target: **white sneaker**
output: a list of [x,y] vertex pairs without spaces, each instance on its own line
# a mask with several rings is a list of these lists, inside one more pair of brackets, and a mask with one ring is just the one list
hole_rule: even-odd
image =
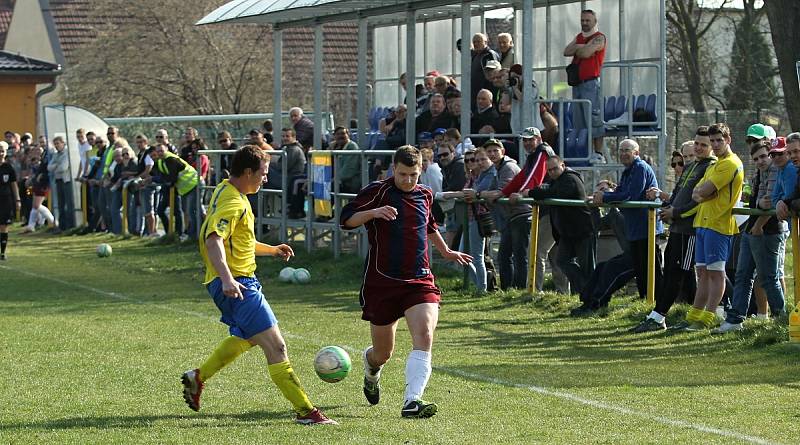
[[759,313],[752,316],[753,319],[760,320],[766,320],[770,319],[769,314],[763,314]]
[[742,324],[740,323],[735,324],[725,321],[717,328],[712,330],[710,334],[724,334],[729,332],[742,330],[743,328]]
[[184,242],[188,240],[189,238],[190,237],[186,234],[183,234],[179,236],[179,241]]

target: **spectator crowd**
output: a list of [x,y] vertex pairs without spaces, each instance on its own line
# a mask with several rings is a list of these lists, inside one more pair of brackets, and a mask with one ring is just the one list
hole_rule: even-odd
[[[580,305],[571,311],[572,316],[587,316],[607,307],[614,293],[634,280],[639,297],[646,298],[648,251],[655,247],[655,308],[642,322],[630,330],[637,333],[667,329],[666,315],[677,300],[692,304],[685,321],[670,328],[721,333],[738,330],[749,315],[786,319],[783,265],[790,215],[800,209],[800,132],[778,137],[772,128],[757,122],[742,137],[757,171],[746,179],[742,162],[732,149],[735,137],[724,122],[702,127],[669,158],[676,180],[673,191],[662,190],[652,167],[635,139],[623,139],[615,151],[623,172],[591,184],[553,149],[559,132],[554,112],[542,102],[531,126],[523,129],[519,114],[523,71],[516,63],[512,37],[508,34],[497,35],[498,49],[489,48],[487,35],[477,32],[471,41],[471,84],[461,89],[453,78],[431,70],[417,87],[417,107],[411,111],[401,104],[380,121],[381,149],[417,145],[423,160],[420,182],[435,192],[434,216],[451,248],[466,251],[474,258],[468,273],[478,292],[527,287],[530,257],[535,261],[535,289],[543,291],[548,264],[556,292],[579,295]],[[64,138],[45,139],[5,132],[6,162],[13,167],[20,190],[22,222],[27,233],[47,224],[53,233],[76,227],[73,180],[86,184],[88,221],[85,231],[127,232],[140,236],[159,236],[158,224],[182,239],[197,239],[206,204],[203,187],[229,175],[230,154],[210,157],[203,152],[211,148],[231,152],[240,146],[229,131],[220,131],[212,148],[189,126],[174,145],[167,130],[161,128],[152,136],[135,134],[131,145],[115,126],[104,135],[77,129],[79,163],[77,176],[72,174]],[[288,111],[291,125],[280,129],[280,140],[274,139],[272,121],[252,130],[239,142],[278,152],[271,162],[265,188],[282,190],[287,196],[289,219],[305,218],[306,185],[315,125],[298,107]],[[578,71],[574,95],[592,101],[592,122],[583,122],[594,127],[599,72],[605,48],[605,36],[598,32],[596,14],[588,9],[581,12],[581,32],[564,50]],[[369,155],[369,174],[363,174],[360,156],[340,156],[333,173],[342,194],[355,194],[361,189],[364,175],[372,180],[392,173],[386,157]],[[655,233],[666,242],[665,252],[648,240],[648,209],[599,206],[629,201],[660,202]],[[578,200],[587,204],[576,206],[539,205],[537,251],[529,252],[533,209],[529,198]],[[335,127],[321,149],[360,151],[349,127]],[[614,234],[620,253],[597,263],[598,238],[607,231]],[[736,205],[776,212],[737,220],[731,211]],[[406,119],[415,119],[417,140],[406,141]],[[461,113],[470,113],[470,135],[460,134]],[[461,110],[461,94],[469,94],[472,110]],[[45,197],[56,196],[56,219]],[[594,134],[602,141],[602,121]],[[721,305],[724,321],[717,326]],[[400,76],[403,89],[409,80]],[[254,211],[260,210],[251,194]]]

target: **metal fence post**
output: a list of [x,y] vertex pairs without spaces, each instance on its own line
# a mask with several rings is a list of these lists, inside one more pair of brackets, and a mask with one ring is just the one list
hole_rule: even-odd
[[[458,201],[459,204],[463,205],[464,209],[464,218],[462,224],[462,238],[464,246],[463,252],[470,252],[469,222],[469,215],[467,205],[465,201]],[[463,288],[464,290],[468,289],[469,285],[469,270],[470,266],[464,266],[463,283]]]
[[128,211],[129,213],[127,186],[123,186],[121,191],[122,197],[122,234],[129,234],[128,219]]
[[535,203],[532,204],[530,239],[529,244],[529,265],[527,285],[527,289],[530,294],[533,295],[535,291],[536,270],[537,262],[539,213],[539,206]]
[[88,186],[86,182],[82,182],[81,187],[81,201],[82,215],[83,225],[88,227]]
[[796,307],[800,302],[800,288],[797,281],[800,276],[800,236],[798,232],[800,228],[800,219],[796,216],[793,215],[790,221],[791,225],[790,230],[792,246],[793,271],[794,293],[794,300]]
[[175,231],[175,185],[171,185],[169,191],[169,205],[170,209],[169,222],[169,233],[174,235]]
[[647,302],[652,305],[654,303],[655,281],[655,259],[656,251],[655,247],[656,239],[656,209],[652,208],[648,208],[648,228],[647,279]]

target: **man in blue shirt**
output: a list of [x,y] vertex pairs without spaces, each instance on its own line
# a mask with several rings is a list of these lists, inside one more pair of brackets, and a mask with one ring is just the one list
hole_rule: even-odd
[[[619,160],[626,167],[621,176],[619,185],[613,190],[597,191],[593,197],[593,203],[597,205],[610,202],[637,201],[646,201],[646,191],[652,187],[659,188],[654,172],[650,166],[639,157],[639,145],[635,140],[625,139],[619,145]],[[625,220],[625,235],[630,244],[635,275],[640,298],[645,298],[647,287],[648,220],[647,209],[637,209],[625,208],[620,210]],[[655,264],[655,288],[660,288],[662,276],[660,247],[656,243]],[[661,221],[656,222],[656,233],[660,234],[664,231]]]

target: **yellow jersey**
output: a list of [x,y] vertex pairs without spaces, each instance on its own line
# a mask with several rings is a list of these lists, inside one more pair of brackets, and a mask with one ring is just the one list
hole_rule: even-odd
[[740,198],[744,180],[744,170],[742,162],[736,154],[731,151],[726,156],[718,158],[716,163],[708,167],[703,177],[699,182],[698,186],[709,180],[714,184],[717,194],[713,199],[700,203],[693,224],[695,228],[707,228],[724,235],[733,235],[738,233],[738,227],[731,211]]
[[207,216],[200,229],[199,247],[206,269],[204,285],[210,282],[219,275],[209,260],[205,242],[209,235],[216,233],[222,238],[225,251],[227,265],[234,277],[253,277],[256,269],[255,254],[256,240],[254,230],[254,223],[255,219],[247,196],[241,193],[232,185],[227,180],[223,180],[214,190],[210,203]]

